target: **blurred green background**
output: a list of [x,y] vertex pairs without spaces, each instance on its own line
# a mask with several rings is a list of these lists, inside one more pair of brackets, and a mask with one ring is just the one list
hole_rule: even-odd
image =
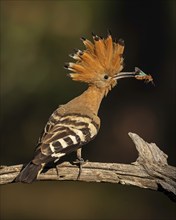
[[[1,164],[9,165],[29,162],[31,158],[38,138],[47,120],[52,112],[60,104],[65,103],[85,90],[87,86],[72,81],[66,76],[68,72],[63,69],[64,62],[70,61],[68,54],[73,52],[73,48],[84,48],[79,38],[83,36],[90,39],[92,31],[101,36],[107,36],[107,29],[111,29],[114,39],[122,38],[126,41],[125,54],[125,71],[133,71],[136,65],[147,73],[152,75],[156,86],[131,79],[122,80],[103,101],[99,114],[103,123],[97,138],[83,149],[83,157],[92,161],[130,163],[136,160],[137,154],[134,145],[127,135],[129,131],[137,133],[148,142],[155,142],[169,157],[168,161],[172,165],[176,165],[175,136],[174,132],[175,118],[175,82],[174,51],[175,40],[174,31],[174,25],[176,21],[176,4],[172,1],[58,1],[1,1]],[[70,182],[38,182],[30,185],[16,184],[1,186],[1,219],[38,219],[48,219],[52,220],[59,219],[106,219],[133,220],[175,219],[176,215],[173,203],[163,194],[148,190],[114,184],[101,184]]]

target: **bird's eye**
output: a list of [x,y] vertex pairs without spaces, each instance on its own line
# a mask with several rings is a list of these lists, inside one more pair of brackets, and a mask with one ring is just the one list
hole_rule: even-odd
[[108,75],[104,75],[104,79],[106,80],[110,77]]

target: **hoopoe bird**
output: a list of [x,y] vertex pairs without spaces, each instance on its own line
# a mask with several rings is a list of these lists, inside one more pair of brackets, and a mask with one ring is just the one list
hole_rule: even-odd
[[133,72],[121,72],[123,68],[123,62],[124,42],[121,38],[118,42],[114,42],[110,33],[105,39],[94,34],[93,35],[93,39],[94,43],[82,37],[81,39],[86,48],[84,51],[78,50],[70,56],[77,62],[70,62],[64,67],[72,72],[68,74],[73,80],[86,83],[88,84],[88,88],[79,96],[73,99],[66,104],[59,106],[50,117],[38,142],[33,158],[19,174],[15,181],[20,182],[30,183],[34,181],[40,173],[46,164],[52,161],[56,162],[62,157],[74,151],[77,151],[77,157],[80,162],[83,161],[81,154],[81,147],[95,138],[100,128],[100,119],[98,115],[99,108],[102,100],[117,83],[118,79],[133,77],[140,80],[147,79],[147,75],[138,68]]

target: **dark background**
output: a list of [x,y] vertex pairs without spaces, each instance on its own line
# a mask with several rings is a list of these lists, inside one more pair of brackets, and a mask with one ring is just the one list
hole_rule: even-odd
[[[128,136],[128,132],[135,132],[147,141],[156,143],[169,157],[168,161],[170,165],[176,165],[175,134],[174,128],[175,122],[175,83],[174,48],[175,44],[174,25],[176,21],[176,4],[172,1],[124,1],[119,1],[1,1],[1,164],[9,165],[29,162],[31,158],[38,138],[49,116],[58,105],[65,103],[85,90],[87,86],[73,81],[65,75],[69,73],[63,69],[64,62],[70,61],[68,54],[73,52],[73,48],[84,48],[79,38],[83,36],[91,40],[91,31],[105,37],[109,28],[115,39],[123,38],[125,42],[125,71],[133,71],[135,65],[154,78],[155,86],[132,79],[121,80],[109,95],[103,100],[99,114],[103,123],[97,138],[83,149],[83,157],[91,161],[131,163],[137,159],[137,153],[133,143]],[[30,185],[18,184],[9,185],[1,187],[1,219],[91,219],[136,219],[150,220],[157,219],[174,219],[176,216],[174,204],[163,194],[156,192],[133,187],[111,184],[67,182],[38,182]]]

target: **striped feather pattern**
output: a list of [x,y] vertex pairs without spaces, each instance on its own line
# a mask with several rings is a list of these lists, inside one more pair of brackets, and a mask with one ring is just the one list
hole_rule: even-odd
[[99,129],[99,125],[94,122],[92,118],[79,114],[70,114],[62,116],[59,116],[55,110],[50,119],[46,125],[39,141],[38,148],[37,146],[35,157],[33,161],[35,164],[39,164],[43,161],[47,160],[53,160],[57,161],[61,157],[75,150],[92,140],[97,134]]

